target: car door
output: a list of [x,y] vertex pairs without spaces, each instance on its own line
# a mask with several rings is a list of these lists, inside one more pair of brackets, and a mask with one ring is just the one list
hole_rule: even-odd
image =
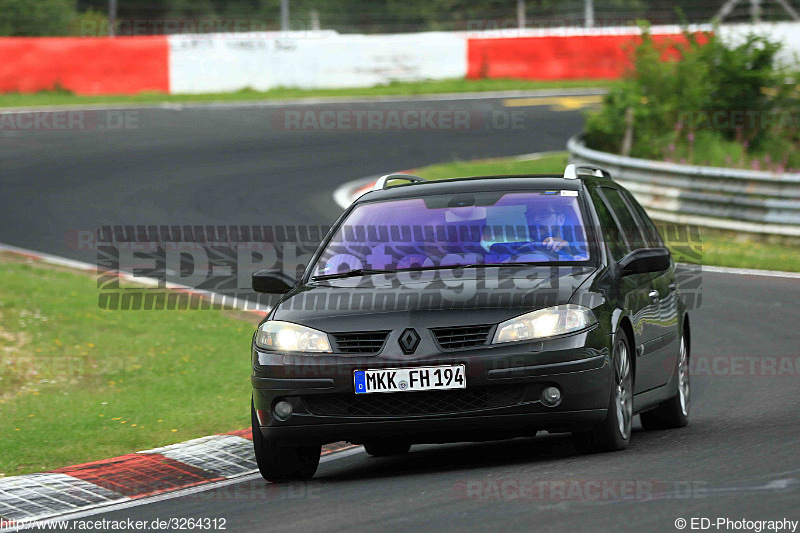
[[[646,391],[665,383],[662,379],[664,373],[658,354],[661,332],[659,321],[659,301],[660,295],[655,280],[658,274],[652,273],[643,273],[626,276],[619,281],[623,307],[628,311],[633,327],[636,358],[636,370],[634,394]],[[601,199],[620,229],[628,251],[647,247],[645,238],[638,220],[629,206],[616,188],[602,186],[597,189]]]
[[[661,376],[660,384],[666,383],[671,376],[679,355],[679,317],[678,294],[674,262],[671,261],[670,269],[654,274],[652,287],[659,292],[659,318],[657,324],[659,348],[653,354],[663,372]],[[627,190],[621,189],[620,193],[631,208],[640,223],[648,247],[666,247],[653,222],[640,205]]]

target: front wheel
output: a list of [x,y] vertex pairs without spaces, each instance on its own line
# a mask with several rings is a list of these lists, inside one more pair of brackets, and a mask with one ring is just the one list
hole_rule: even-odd
[[690,408],[690,384],[689,361],[689,350],[685,332],[681,338],[676,373],[678,384],[678,390],[677,394],[654,409],[641,414],[640,417],[643,428],[647,430],[667,429],[684,427],[688,424]]
[[633,395],[633,376],[630,350],[627,337],[623,331],[618,331],[615,336],[612,361],[614,365],[614,381],[609,401],[608,414],[605,420],[588,432],[572,433],[573,444],[580,453],[591,453],[607,451],[616,451],[626,449],[630,441],[633,415],[632,401]]
[[306,480],[313,477],[318,467],[321,453],[321,445],[291,446],[282,444],[265,438],[261,435],[259,422],[251,400],[251,415],[253,434],[253,441],[256,459],[259,470],[263,478],[268,481],[275,482],[298,480]]

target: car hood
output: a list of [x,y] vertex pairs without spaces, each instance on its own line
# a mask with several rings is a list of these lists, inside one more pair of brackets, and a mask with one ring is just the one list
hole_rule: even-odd
[[592,267],[561,266],[557,267],[542,267],[475,270],[466,270],[459,273],[451,271],[436,271],[370,276],[313,282],[295,287],[281,302],[270,316],[271,320],[281,320],[305,325],[328,332],[381,330],[408,327],[443,327],[447,326],[497,323],[536,309],[567,303],[575,291],[596,269]]

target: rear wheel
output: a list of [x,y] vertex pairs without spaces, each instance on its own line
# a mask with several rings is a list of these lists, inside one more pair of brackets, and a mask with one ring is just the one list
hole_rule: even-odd
[[260,430],[260,426],[254,407],[251,401],[251,414],[253,434],[253,441],[256,459],[259,470],[263,478],[268,481],[275,482],[309,479],[313,477],[318,467],[321,453],[321,445],[293,446],[285,445],[262,436]]
[[688,423],[690,408],[690,384],[688,343],[685,334],[681,337],[679,354],[676,371],[678,384],[678,393],[670,399],[664,402],[654,409],[640,415],[642,425],[645,430],[667,429],[685,427]]
[[580,453],[589,453],[623,450],[629,445],[630,439],[633,415],[632,403],[633,393],[633,376],[630,351],[627,337],[623,331],[617,331],[614,342],[614,351],[612,360],[614,365],[614,382],[609,402],[607,418],[588,432],[573,433],[572,437],[574,445]]
[[383,457],[401,455],[407,453],[410,449],[410,443],[381,440],[364,443],[365,450],[369,455],[377,457]]

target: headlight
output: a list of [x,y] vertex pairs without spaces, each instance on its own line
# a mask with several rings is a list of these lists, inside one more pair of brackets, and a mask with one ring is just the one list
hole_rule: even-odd
[[325,353],[331,353],[331,346],[327,334],[323,332],[297,324],[280,321],[267,321],[259,327],[256,336],[256,345],[262,349],[276,351],[287,351]]
[[539,339],[581,330],[597,322],[596,318],[590,309],[574,304],[565,304],[531,312],[501,323],[498,327],[493,340],[492,344]]

